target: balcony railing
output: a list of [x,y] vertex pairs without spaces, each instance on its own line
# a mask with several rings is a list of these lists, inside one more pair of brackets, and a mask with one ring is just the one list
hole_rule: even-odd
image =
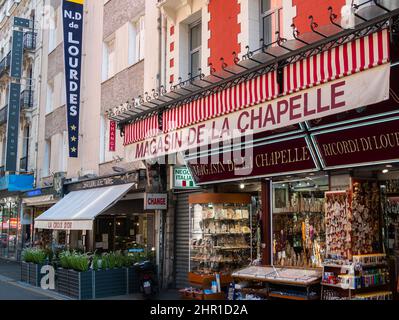
[[263,40],[264,45],[271,45],[276,43],[277,37],[276,32],[280,32],[282,24],[282,19],[281,15],[282,7],[278,7],[267,11],[262,14],[261,19],[262,28],[261,37]]
[[21,91],[20,102],[20,106],[21,110],[31,109],[33,106],[33,91],[29,89],[28,89]]
[[28,166],[28,158],[26,157],[22,157],[24,158],[20,158],[20,171],[23,172],[27,172]]
[[2,125],[6,123],[7,121],[8,109],[8,105],[4,106],[1,110],[0,108],[0,125]]
[[36,42],[37,34],[33,32],[25,32],[23,38],[24,49],[32,51],[36,49]]
[[0,76],[1,76],[6,72],[9,70],[11,63],[11,50],[4,58],[0,60]]

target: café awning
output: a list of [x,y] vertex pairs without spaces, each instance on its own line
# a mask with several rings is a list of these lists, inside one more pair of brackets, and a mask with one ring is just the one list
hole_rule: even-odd
[[66,230],[92,230],[93,224],[93,220],[99,215],[111,207],[129,191],[134,184],[129,184],[117,185],[106,187],[89,189],[71,192],[37,218],[35,220],[35,228],[43,229]]
[[50,205],[56,203],[57,201],[58,200],[54,199],[54,195],[50,194],[51,195],[46,195],[38,196],[30,198],[23,198],[21,202],[27,206],[41,206]]

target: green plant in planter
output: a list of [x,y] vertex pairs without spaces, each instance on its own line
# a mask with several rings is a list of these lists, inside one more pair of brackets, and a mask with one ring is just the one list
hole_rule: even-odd
[[110,252],[108,255],[108,265],[109,269],[113,269],[116,268],[117,264],[117,258],[114,252]]
[[104,253],[101,257],[101,263],[100,263],[102,271],[103,270],[105,270],[109,268],[109,255],[108,253]]
[[70,261],[71,252],[69,251],[64,251],[59,254],[59,261],[62,268],[69,269],[71,268]]
[[125,266],[125,257],[121,251],[116,251],[118,252],[114,252],[115,262],[117,268],[121,268]]
[[22,256],[23,261],[24,261],[28,263],[41,264],[45,264],[47,257],[48,257],[46,252],[42,249],[34,248],[28,248],[23,251]]
[[71,251],[64,251],[59,254],[60,265],[64,268],[68,269],[72,269],[77,271],[84,272],[89,270],[90,262],[89,256],[86,254],[79,253],[74,250],[75,251],[69,252]]
[[92,263],[92,267],[94,271],[98,271],[100,266],[101,259],[99,255],[95,254],[93,256]]

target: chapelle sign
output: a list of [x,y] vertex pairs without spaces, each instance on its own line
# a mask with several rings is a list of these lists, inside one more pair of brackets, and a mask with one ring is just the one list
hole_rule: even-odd
[[323,117],[377,103],[389,98],[389,85],[390,67],[388,63],[380,66],[320,85],[273,100],[237,111],[229,114],[168,133],[161,133],[155,137],[126,146],[125,150],[126,158],[130,161],[140,160],[157,157],[202,146],[214,145],[220,142],[244,136],[249,137],[253,134],[276,129]]
[[69,151],[69,157],[78,158],[79,121],[80,97],[81,71],[82,41],[83,25],[83,8],[84,0],[64,0],[62,9],[63,15],[64,45],[64,54],[66,86],[66,94],[67,116]]

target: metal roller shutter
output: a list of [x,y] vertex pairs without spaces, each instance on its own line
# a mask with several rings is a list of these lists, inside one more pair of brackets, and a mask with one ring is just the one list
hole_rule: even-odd
[[175,265],[176,287],[179,288],[183,288],[189,286],[187,276],[189,269],[189,205],[188,198],[190,193],[182,193],[177,195],[176,216],[175,249]]

